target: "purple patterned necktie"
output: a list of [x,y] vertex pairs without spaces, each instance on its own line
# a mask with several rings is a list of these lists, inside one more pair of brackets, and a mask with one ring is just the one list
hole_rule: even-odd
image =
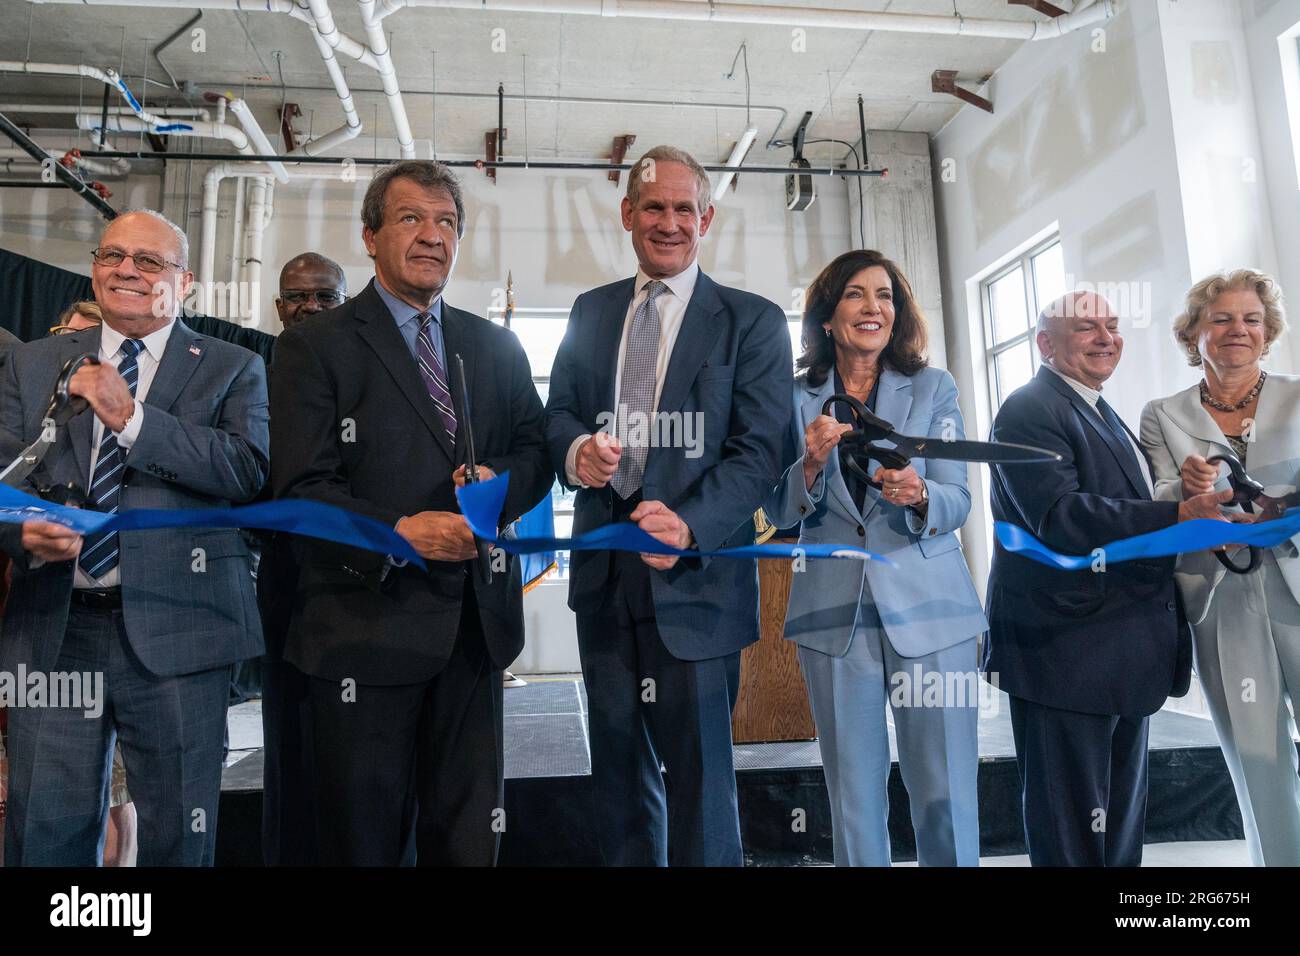
[[427,312],[416,316],[420,323],[416,353],[420,371],[430,396],[437,408],[450,440],[454,446],[457,424],[451,394],[448,386],[447,375],[434,347],[429,327],[434,318]]

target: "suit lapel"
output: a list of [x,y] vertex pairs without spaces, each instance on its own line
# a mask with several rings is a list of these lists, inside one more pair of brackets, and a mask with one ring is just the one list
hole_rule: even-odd
[[721,329],[721,323],[715,318],[723,309],[713,281],[700,271],[671,354],[657,410],[670,413],[680,410]]
[[617,284],[606,299],[597,326],[593,348],[594,359],[590,366],[594,369],[594,382],[597,411],[611,410],[616,412],[618,397],[614,392],[616,372],[620,358],[620,344],[629,306],[635,295],[635,277]]
[[[1185,433],[1217,447],[1222,451],[1233,452],[1221,429],[1205,409],[1200,400],[1199,387],[1195,385],[1176,396],[1165,405],[1167,413],[1174,424]],[[1260,406],[1263,407],[1264,399],[1261,391]]]
[[[838,450],[828,458],[825,470],[825,481],[827,490],[845,513],[856,521],[860,514],[848,490],[840,464],[840,459]],[[832,369],[823,385],[815,388],[808,384],[805,378],[804,386],[806,390],[802,402],[801,414],[804,428],[820,415],[823,404],[833,394],[834,382],[834,373]]]
[[146,405],[165,411],[169,410],[199,366],[203,356],[203,339],[191,330],[178,318],[168,340],[154,377],[144,401]]
[[1126,449],[1121,446],[1120,439],[1102,419],[1099,411],[1095,409],[1056,372],[1044,366],[1037,372],[1056,390],[1070,401],[1078,415],[1088,424],[1107,447],[1130,484],[1139,497],[1149,499],[1150,495],[1131,447]]
[[[374,287],[374,279],[357,298],[354,315],[359,323],[358,333],[374,352],[394,380],[399,390],[420,418],[448,459],[455,463],[454,450],[443,423],[429,395],[423,378],[402,336],[392,315]],[[444,323],[449,311],[444,303]],[[444,345],[448,344],[444,333]]]

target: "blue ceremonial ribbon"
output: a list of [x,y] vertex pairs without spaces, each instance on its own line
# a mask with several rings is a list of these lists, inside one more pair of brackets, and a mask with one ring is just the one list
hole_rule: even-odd
[[1098,552],[1108,564],[1147,558],[1167,557],[1232,544],[1272,547],[1280,544],[1300,533],[1300,509],[1295,509],[1280,518],[1253,524],[1227,522],[1211,519],[1197,519],[1176,524],[1158,531],[1117,540],[1101,546],[1088,556],[1065,555],[1050,548],[1027,531],[1013,524],[1001,521],[995,522],[995,533],[1003,548],[1046,565],[1072,571],[1090,569]]
[[250,528],[288,532],[331,541],[407,560],[423,570],[427,567],[409,542],[390,527],[374,519],[319,502],[299,499],[284,499],[239,507],[195,509],[143,509],[107,514],[50,503],[5,485],[0,485],[0,523],[19,523],[30,520],[43,520],[62,524],[84,535],[102,530],[121,531],[190,527],[201,528]]
[[893,567],[897,565],[887,557],[850,545],[805,543],[801,545],[781,544],[748,545],[711,551],[683,550],[662,543],[632,523],[622,522],[612,524],[569,538],[538,536],[503,538],[498,536],[497,526],[508,488],[508,472],[488,480],[464,486],[455,490],[462,512],[475,535],[493,543],[509,553],[522,555],[562,550],[614,550],[677,556],[685,558],[709,557],[714,558],[837,558],[878,561]]

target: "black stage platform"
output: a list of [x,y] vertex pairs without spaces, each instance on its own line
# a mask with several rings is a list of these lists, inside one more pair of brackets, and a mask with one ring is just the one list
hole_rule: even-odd
[[[501,846],[501,865],[600,865],[588,823],[592,811],[583,683],[579,676],[528,677],[528,686],[505,689],[506,827]],[[816,741],[736,746],[735,750],[742,832],[749,865],[814,865],[832,862],[830,815]],[[1241,815],[1211,722],[1205,719],[1163,711],[1152,717],[1147,843],[1242,839]],[[997,856],[1025,853],[1018,798],[1019,782],[1006,697],[979,719],[981,855]],[[224,771],[217,848],[217,865],[261,865],[259,837],[263,755],[259,747],[238,758]],[[907,798],[896,762],[889,782],[891,834],[895,861],[916,859]],[[244,723],[256,715],[245,710]]]

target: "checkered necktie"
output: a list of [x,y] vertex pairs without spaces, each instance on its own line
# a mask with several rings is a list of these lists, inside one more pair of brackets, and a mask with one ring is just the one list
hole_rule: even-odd
[[646,297],[633,315],[623,364],[617,412],[618,429],[622,450],[617,470],[610,484],[621,498],[627,499],[641,487],[648,451],[648,435],[642,431],[647,440],[629,444],[626,440],[629,428],[629,418],[640,415],[647,422],[653,413],[657,378],[656,374],[660,336],[660,319],[656,298],[668,290],[665,283],[655,280],[648,283]]
[[[88,497],[88,508],[103,513],[117,513],[119,505],[124,464],[124,455],[112,430],[104,426]],[[116,532],[100,532],[85,536],[78,563],[83,572],[93,579],[97,579],[117,566],[120,554],[119,537]],[[128,338],[123,341],[120,350],[122,357],[116,370],[126,382],[133,398],[136,392],[139,371],[137,357],[144,344],[141,340]]]
[[447,374],[435,351],[429,324],[433,321],[432,314],[426,312],[417,316],[420,322],[417,344],[417,360],[429,394],[437,408],[449,438],[454,445],[457,425],[452,398],[449,390]]

